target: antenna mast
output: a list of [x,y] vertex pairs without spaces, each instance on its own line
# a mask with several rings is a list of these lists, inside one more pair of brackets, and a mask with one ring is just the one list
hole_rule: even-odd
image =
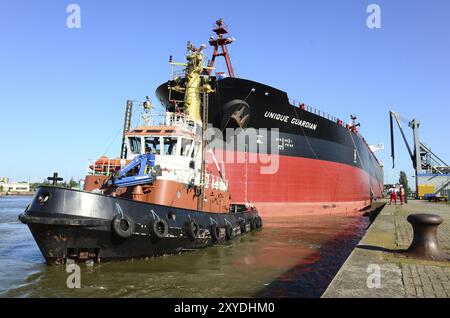
[[127,156],[127,152],[126,143],[125,133],[129,131],[130,130],[131,122],[132,111],[133,105],[133,101],[129,100],[127,100],[125,114],[124,125],[123,132],[121,149],[121,153],[120,158],[124,160]]
[[[227,45],[231,44],[236,39],[232,38],[224,38],[224,35],[229,33],[228,31],[228,27],[224,24],[221,18],[216,21],[216,25],[213,30],[217,37],[211,36],[210,41],[209,39],[209,44],[214,47],[213,57],[208,66],[212,68],[214,65],[215,60],[217,56],[223,56],[225,59],[228,71],[229,77],[234,77],[234,72],[232,67],[231,62],[227,48]],[[213,69],[209,69],[209,76],[211,73]],[[222,52],[219,52],[219,46],[222,50]]]

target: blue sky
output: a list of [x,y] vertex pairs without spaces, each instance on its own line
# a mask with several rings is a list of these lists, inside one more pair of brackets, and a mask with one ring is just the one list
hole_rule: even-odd
[[[170,68],[167,63],[169,54],[176,60],[183,60],[187,39],[199,44],[207,42],[213,22],[222,16],[237,41],[228,48],[238,76],[269,84],[287,92],[291,97],[346,120],[352,112],[358,115],[362,126],[360,130],[369,143],[384,143],[387,150],[377,155],[385,164],[385,181],[392,182],[398,178],[398,169],[392,171],[390,162],[388,110],[394,109],[407,119],[420,118],[422,139],[441,157],[450,161],[449,137],[450,71],[450,1],[421,1],[359,1],[355,0],[327,1],[227,1],[222,6],[219,1],[198,2],[198,6],[182,1],[102,1],[98,0],[46,1],[0,0],[0,176],[8,176],[17,181],[25,180],[40,181],[56,170],[66,178],[83,178],[88,159],[103,155],[122,127],[125,99],[143,99],[147,94],[156,102],[154,95],[155,88],[170,77]],[[81,6],[81,29],[67,29],[66,24],[66,8],[71,2]],[[381,7],[381,29],[370,29],[366,27],[367,5],[375,3]],[[397,137],[397,167],[413,172],[402,141]],[[117,137],[107,155],[119,155],[121,137]]]

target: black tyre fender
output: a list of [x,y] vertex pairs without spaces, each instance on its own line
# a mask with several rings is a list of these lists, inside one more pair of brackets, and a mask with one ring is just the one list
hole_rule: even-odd
[[257,229],[261,227],[260,219],[259,216],[257,216],[255,217],[256,223],[256,227]]
[[220,240],[220,229],[217,224],[212,224],[210,230],[212,239],[216,242]]
[[112,223],[112,228],[115,234],[120,237],[123,238],[127,238],[131,236],[134,231],[135,227],[135,224],[131,217],[125,214],[123,216],[119,214],[113,218]]
[[241,220],[240,223],[240,228],[242,233],[248,232],[247,231],[246,226],[246,222],[245,220]]
[[235,236],[235,234],[232,226],[230,225],[229,224],[226,228],[226,239],[228,240],[232,240]]
[[192,240],[194,240],[198,237],[200,230],[198,225],[194,220],[190,220],[187,225],[187,233],[188,237]]
[[257,223],[257,219],[258,218],[254,217],[250,220],[251,229],[256,229],[258,224]]
[[168,233],[168,224],[166,220],[162,219],[154,219],[156,220],[152,220],[150,224],[150,234],[155,237],[159,239],[162,239],[166,237]]
[[262,228],[263,226],[263,222],[261,217],[259,215],[258,217],[258,222],[259,228]]

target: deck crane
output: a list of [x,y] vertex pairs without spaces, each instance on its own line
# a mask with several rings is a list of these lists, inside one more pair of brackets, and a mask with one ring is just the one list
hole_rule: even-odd
[[[422,197],[420,192],[421,186],[419,180],[421,176],[428,175],[433,175],[432,178],[441,177],[439,182],[433,181],[435,185],[432,195],[435,195],[449,186],[450,182],[450,166],[438,156],[426,145],[419,140],[419,133],[420,123],[416,118],[409,121],[404,119],[397,113],[393,111],[390,111],[390,122],[391,144],[391,155],[393,162],[393,168],[395,168],[395,153],[394,130],[394,120],[396,122],[405,143],[415,171],[416,197]],[[413,130],[413,147],[410,146],[407,139],[404,131],[400,122],[402,120],[408,122],[408,126]]]
[[130,162],[118,171],[117,175],[113,175],[107,182],[107,186],[112,187],[128,187],[137,185],[150,184],[155,181],[155,177],[152,172],[152,171],[155,166],[155,155],[152,153],[146,153],[137,156]]

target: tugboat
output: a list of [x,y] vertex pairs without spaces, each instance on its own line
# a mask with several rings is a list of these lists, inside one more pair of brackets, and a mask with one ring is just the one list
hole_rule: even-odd
[[184,111],[164,112],[162,122],[158,122],[152,114],[152,105],[148,99],[143,102],[142,124],[130,130],[132,103],[127,103],[121,158],[113,159],[102,157],[89,163],[83,191],[44,185],[38,189],[32,202],[19,217],[20,221],[28,226],[48,264],[65,264],[69,258],[76,261],[142,258],[172,254],[205,247],[232,239],[237,235],[262,227],[262,221],[256,209],[250,204],[232,204],[227,181],[221,173],[214,175],[206,170],[206,158],[205,135],[207,124],[209,94],[214,91],[209,84],[208,68],[203,65],[203,46],[196,48],[188,42],[187,63],[172,63],[184,67],[184,77],[182,82],[175,83],[173,89],[183,95]]

